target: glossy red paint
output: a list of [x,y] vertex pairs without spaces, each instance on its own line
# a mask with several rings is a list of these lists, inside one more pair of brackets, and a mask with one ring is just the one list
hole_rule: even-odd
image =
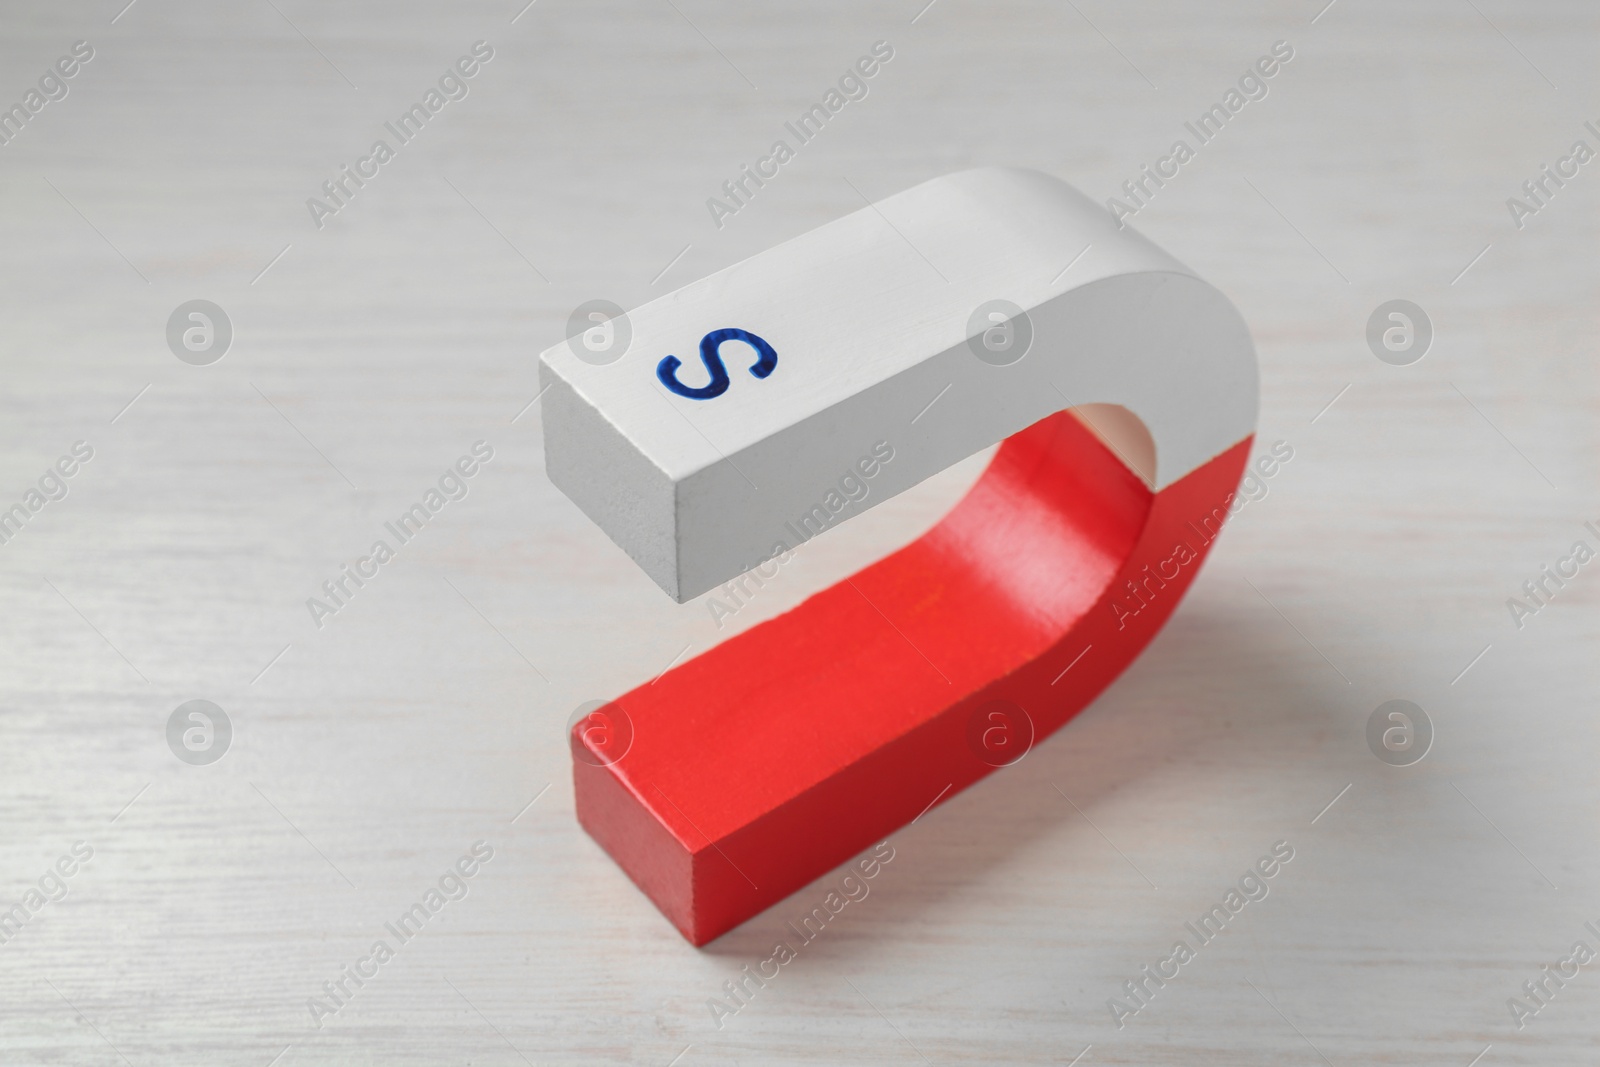
[[631,743],[623,757],[608,763],[606,731],[572,731],[578,819],[690,942],[704,944],[785,897],[995,769],[993,752],[1020,745],[1029,727],[1010,706],[1023,708],[1036,740],[1048,736],[1095,698],[1143,649],[1178,604],[1220,526],[1248,455],[1249,437],[1156,495],[1071,415],[1063,411],[1007,439],[978,483],[936,527],[900,551],[614,701],[632,722]]

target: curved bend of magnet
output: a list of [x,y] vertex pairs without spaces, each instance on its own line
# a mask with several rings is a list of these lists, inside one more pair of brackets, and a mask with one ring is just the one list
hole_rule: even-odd
[[[1258,402],[1257,364],[1247,327],[1223,294],[1069,186],[1038,172],[993,168],[950,174],[887,198],[629,312],[626,353],[601,365],[560,344],[540,356],[548,477],[680,603],[738,576],[996,442],[1004,442],[970,493],[926,535],[776,618],[744,632],[599,709],[607,729],[571,733],[579,821],[690,941],[702,945],[862,851],[1058,729],[1119,675],[1174,610],[1226,518],[1253,436]],[[730,385],[710,398],[665,389],[656,369],[668,357],[708,351],[726,361]]]

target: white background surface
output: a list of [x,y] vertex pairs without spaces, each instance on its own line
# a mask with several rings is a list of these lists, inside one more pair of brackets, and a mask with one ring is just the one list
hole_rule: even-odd
[[[0,555],[0,898],[17,899],[78,839],[95,857],[0,953],[0,1059],[13,1064],[331,1064],[1072,1062],[1145,1064],[1584,1063],[1595,1059],[1600,978],[1590,966],[1519,1033],[1505,1002],[1598,922],[1595,564],[1518,632],[1504,602],[1600,518],[1595,482],[1595,162],[1518,232],[1504,203],[1594,119],[1595,12],[1579,3],[1337,1],[1215,4],[1005,3],[867,4],[535,3],[377,4],[240,1],[9,5],[0,24],[0,100],[11,102],[78,38],[97,56],[0,156],[0,498],[8,505],[79,438],[96,456]],[[705,1002],[827,891],[821,881],[702,951],[690,949],[574,823],[563,724],[579,702],[619,693],[722,637],[702,601],[675,606],[543,479],[537,392],[534,354],[558,339],[572,307],[599,296],[629,307],[860,206],[938,173],[991,162],[1037,167],[1102,198],[1158,155],[1277,38],[1297,56],[1134,223],[1234,299],[1255,333],[1264,369],[1261,447],[1288,440],[1295,457],[1236,519],[1177,616],[1122,680],[1049,743],[894,836],[895,861],[754,1003],[716,1030]],[[971,464],[817,542],[733,622],[770,616],[926,527],[978,471]],[[1278,839],[1297,850],[1271,890],[1120,1031],[1105,1004]],[[479,38],[497,52],[471,86],[321,231],[303,204]],[[747,208],[716,230],[703,203],[880,38],[896,58]],[[496,457],[423,533],[319,631],[304,603],[479,438]],[[306,1003],[479,838],[495,859],[334,1018],[313,1029]],[[1438,330],[1431,353],[1409,368],[1380,364],[1362,338],[1372,308],[1396,296],[1421,303]],[[1397,770],[1367,750],[1366,717],[1391,697],[1418,701],[1438,730],[1426,760]],[[209,768],[180,764],[164,742],[168,714],[192,697],[217,701],[235,724],[231,751]],[[188,367],[166,349],[167,315],[197,296],[224,306],[237,334],[221,363]]]

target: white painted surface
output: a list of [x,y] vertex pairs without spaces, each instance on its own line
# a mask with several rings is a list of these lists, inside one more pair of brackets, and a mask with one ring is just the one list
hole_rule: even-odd
[[[13,502],[80,438],[96,455],[0,554],[0,896],[14,900],[80,838],[95,858],[0,954],[0,1061],[171,1064],[342,1064],[642,1063],[888,1063],[1071,1063],[1242,1065],[1395,1063],[1487,1066],[1592,1062],[1600,979],[1589,967],[1519,1033],[1505,1004],[1598,918],[1595,620],[1600,574],[1589,565],[1519,632],[1504,603],[1596,521],[1595,220],[1600,181],[1588,166],[1518,231],[1504,202],[1594,116],[1593,11],[1577,3],[1450,2],[1298,4],[997,4],[871,5],[737,6],[666,4],[514,4],[325,6],[274,0],[305,38],[268,5],[141,0],[132,7],[71,2],[10,10],[0,42],[0,102],[15,99],[79,37],[97,56],[0,157],[0,501]],[[629,308],[849,212],[869,200],[966,166],[1032,166],[1103,197],[1153,159],[1280,37],[1297,56],[1133,223],[1226,294],[1251,326],[1262,360],[1261,446],[1286,439],[1295,455],[1239,515],[1171,625],[1112,691],[1020,765],[943,804],[895,839],[896,860],[752,1005],[714,1030],[705,1001],[827,891],[821,882],[702,953],[687,947],[573,822],[562,726],[581,701],[618,693],[909,539],[956,497],[980,458],[816,541],[719,631],[703,600],[675,606],[543,476],[539,404],[536,361],[581,301],[603,296]],[[1123,1030],[1105,1004],[1279,838],[1297,851],[1270,891]],[[879,38],[897,57],[747,208],[715,229],[703,202]],[[496,48],[484,70],[320,232],[303,203],[481,37]],[[305,1004],[480,837],[496,856],[337,1018],[313,1031]],[[496,457],[320,631],[304,604],[482,438]],[[1422,704],[1438,728],[1433,751],[1413,768],[1382,765],[1362,739],[1371,710],[1397,696]],[[1395,296],[1421,303],[1438,329],[1431,353],[1410,368],[1380,364],[1362,340],[1368,314]],[[211,368],[178,363],[162,338],[167,315],[192,298],[216,300],[235,321],[233,350]],[[163,740],[170,711],[194,697],[217,701],[236,726],[232,750],[210,768],[181,765]]]
[[[1248,330],[1225,297],[1067,184],[1034,170],[986,168],[942,176],[873,204],[631,311],[627,353],[597,366],[582,345],[563,341],[542,353],[546,458],[549,477],[680,603],[818,535],[1058,410],[1078,404],[1117,404],[1141,416],[1156,442],[1158,489],[1172,483],[1248,436],[1256,423],[1258,376]],[[657,366],[667,354],[682,354],[678,380],[693,390],[711,380],[698,354],[701,336],[731,326],[770,344],[777,365],[760,379],[748,373],[756,345],[730,339],[719,354],[731,380],[720,396],[678,396],[657,379]]]

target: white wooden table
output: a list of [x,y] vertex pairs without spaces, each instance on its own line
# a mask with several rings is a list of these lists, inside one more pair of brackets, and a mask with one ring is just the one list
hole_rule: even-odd
[[[1600,567],[1586,567],[1518,630],[1505,602],[1599,523],[1594,345],[1598,163],[1583,167],[1518,231],[1505,202],[1600,118],[1594,81],[1595,11],[1580,2],[1283,3],[856,4],[574,3],[354,4],[77,1],[11,6],[0,25],[0,105],[19,99],[80,38],[95,55],[0,153],[0,506],[10,507],[80,439],[94,454],[0,551],[0,903],[47,885],[0,949],[0,1062],[25,1064],[1003,1063],[1576,1065],[1596,1059],[1600,976],[1587,966],[1519,1031],[1506,1002],[1600,925],[1594,666]],[[1042,168],[1104,198],[1158,157],[1278,39],[1295,57],[1138,214],[1134,224],[1229,294],[1255,330],[1265,382],[1259,448],[1289,441],[1295,455],[1229,528],[1180,613],[1128,674],[1060,735],[894,837],[895,858],[855,903],[719,1030],[706,1003],[825,895],[827,878],[702,951],[689,948],[574,823],[564,731],[569,714],[791,605],[928,527],[979,472],[980,456],[817,542],[720,630],[702,600],[675,606],[543,478],[535,357],[585,299],[636,304],[931,175],[992,162]],[[895,57],[720,230],[705,204],[881,39]],[[1295,859],[1120,1030],[1107,1006],[1280,839]],[[306,204],[481,39],[494,57],[319,230]],[[306,606],[480,439],[494,458],[319,629]],[[1437,333],[1422,362],[1390,367],[1367,350],[1366,318],[1393,297],[1420,303]],[[1368,715],[1397,697],[1423,706],[1437,734],[1424,761],[1389,767],[1367,748]],[[235,330],[224,359],[193,367],[167,349],[167,316],[193,298],[220,304]],[[167,747],[167,718],[192,698],[223,707],[234,733],[220,761],[192,767]],[[494,856],[404,945],[385,930],[481,839]],[[319,1029],[307,1004],[383,937],[398,949]],[[58,883],[48,872],[80,840],[94,855]]]

